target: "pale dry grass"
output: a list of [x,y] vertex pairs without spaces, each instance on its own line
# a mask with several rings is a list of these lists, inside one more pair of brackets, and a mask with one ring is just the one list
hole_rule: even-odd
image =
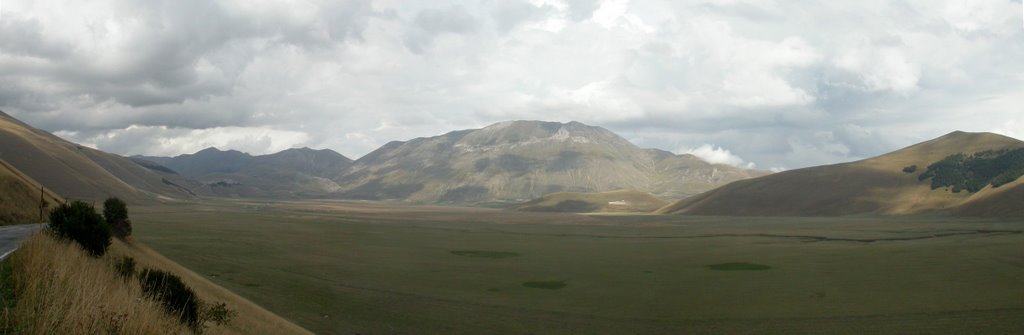
[[142,244],[137,242],[124,243],[115,240],[110,249],[109,254],[115,257],[126,255],[133,257],[136,261],[138,270],[147,267],[165,270],[177,274],[206,303],[225,302],[229,308],[238,312],[230,324],[223,326],[218,326],[210,324],[206,331],[207,334],[310,334],[312,333],[281,317],[230,291],[213,283],[192,271],[170,260]]
[[143,293],[137,282],[121,280],[115,273],[108,258],[92,258],[72,242],[59,241],[42,232],[31,237],[12,255],[9,263],[12,268],[16,295],[14,307],[5,312],[5,320],[8,324],[7,331],[18,334],[176,334],[189,333],[173,318],[164,312],[158,304],[142,297]]
[[235,294],[208,281],[136,242],[125,243],[114,239],[107,255],[101,258],[91,258],[76,244],[55,239],[43,232],[30,237],[10,258],[12,268],[16,295],[14,307],[4,312],[4,320],[7,325],[7,333],[24,334],[184,334],[192,332],[177,322],[177,318],[165,312],[159,304],[145,298],[136,279],[124,280],[115,275],[113,262],[123,256],[133,257],[137,262],[137,271],[147,268],[161,269],[177,274],[206,303],[224,302],[238,313],[227,325],[208,324],[204,334],[309,334],[309,332]]

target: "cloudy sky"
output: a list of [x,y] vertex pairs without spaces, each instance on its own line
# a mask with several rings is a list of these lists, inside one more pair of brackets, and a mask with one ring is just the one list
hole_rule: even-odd
[[791,168],[846,161],[879,154],[956,130],[992,131],[1024,139],[1024,14],[1020,0],[770,1],[725,0],[681,1],[599,0],[337,1],[195,0],[133,1],[0,0],[0,110],[68,139],[119,154],[176,155],[214,146],[261,154],[293,147],[331,148],[355,159],[391,140],[404,140],[515,119],[573,120],[609,128],[641,146],[693,153],[714,161],[760,168]]

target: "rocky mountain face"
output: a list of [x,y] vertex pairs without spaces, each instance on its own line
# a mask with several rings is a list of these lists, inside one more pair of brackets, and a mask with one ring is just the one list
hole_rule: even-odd
[[343,196],[361,199],[398,199],[422,202],[460,203],[519,202],[555,192],[599,192],[623,189],[647,192],[663,198],[676,199],[700,193],[730,182],[763,174],[726,165],[711,164],[691,155],[677,155],[664,151],[640,148],[604,128],[589,126],[576,122],[565,123],[530,121],[510,121],[492,125],[483,129],[456,131],[440,136],[416,139],[406,142],[392,142],[354,162],[351,167],[335,178]]

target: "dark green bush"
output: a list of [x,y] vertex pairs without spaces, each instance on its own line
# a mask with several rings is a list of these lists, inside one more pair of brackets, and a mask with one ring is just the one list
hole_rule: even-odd
[[178,276],[166,271],[150,269],[145,269],[139,275],[140,284],[144,293],[150,298],[161,303],[167,312],[178,317],[180,322],[197,332],[202,332],[202,322],[200,312],[201,302],[191,288],[184,284]]
[[133,257],[128,256],[124,256],[114,264],[115,270],[117,272],[118,276],[124,279],[128,279],[134,277],[136,273],[136,263]]
[[97,257],[105,254],[111,242],[111,230],[101,215],[97,213],[91,205],[80,201],[75,201],[68,204],[61,204],[49,213],[50,229],[57,237],[76,241],[91,255]]
[[918,166],[916,165],[913,165],[905,167],[901,170],[905,173],[913,173],[917,171]]
[[128,214],[127,207],[125,202],[115,197],[107,199],[104,203],[103,215],[105,220],[110,227],[114,235],[115,236],[122,240],[131,235],[132,231],[131,222],[128,218]]

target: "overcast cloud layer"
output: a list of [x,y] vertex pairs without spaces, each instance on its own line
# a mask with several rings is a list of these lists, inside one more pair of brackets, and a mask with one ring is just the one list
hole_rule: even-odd
[[908,1],[631,1],[627,0],[435,1],[221,1],[199,0],[133,1],[0,0],[0,110],[68,139],[119,154],[177,155],[212,146],[261,154],[298,146],[333,149],[355,159],[391,140],[404,140],[515,119],[573,120],[609,128],[641,146],[696,154],[717,162],[761,168],[792,168],[864,158],[957,130],[992,131],[1024,139],[1024,26],[1020,0]]

